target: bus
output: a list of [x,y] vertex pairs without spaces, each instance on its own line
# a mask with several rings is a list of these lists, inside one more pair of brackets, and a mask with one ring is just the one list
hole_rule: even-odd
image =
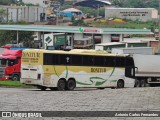
[[[108,87],[111,88],[115,88],[134,87],[135,80],[130,77],[131,71],[126,71],[126,67],[127,68],[132,68],[134,65],[133,58],[126,55],[117,55],[108,53],[104,51],[89,50],[81,49],[75,49],[68,51],[59,50],[55,50],[51,51],[52,50],[34,49],[29,49],[27,50],[23,50],[22,54],[21,77],[20,81],[24,84],[29,85],[37,86],[38,89],[45,90],[48,88],[51,90],[73,90],[76,88],[96,88],[103,89]],[[132,69],[127,69],[127,70],[131,70]]]

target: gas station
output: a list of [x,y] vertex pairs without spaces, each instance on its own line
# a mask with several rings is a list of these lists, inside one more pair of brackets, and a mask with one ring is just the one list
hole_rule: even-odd
[[19,43],[19,39],[18,34],[19,31],[30,31],[34,32],[34,36],[33,34],[35,44],[36,43],[39,43],[39,48],[50,49],[55,49],[56,46],[62,46],[63,44],[63,47],[72,49],[75,48],[92,48],[95,44],[100,43],[120,42],[123,42],[124,36],[124,35],[137,34],[147,34],[145,35],[154,34],[148,29],[137,29],[117,28],[103,28],[91,27],[71,26],[61,26],[41,25],[0,25],[0,30],[8,30],[17,31],[17,43]]

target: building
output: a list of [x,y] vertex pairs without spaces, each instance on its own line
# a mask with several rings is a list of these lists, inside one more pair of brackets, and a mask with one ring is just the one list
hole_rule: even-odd
[[41,7],[33,6],[0,6],[0,9],[2,9],[6,11],[7,13],[7,15],[5,16],[3,16],[4,21],[11,21],[16,22],[20,21],[31,22],[36,22],[41,21],[46,19],[46,17],[44,13],[46,13],[45,10],[46,12],[45,8]]
[[47,7],[50,1],[51,0],[22,0],[22,2],[26,3],[30,4],[29,3],[41,6],[42,7]]
[[158,18],[158,10],[154,8],[110,8],[106,7],[105,10],[105,19],[114,18],[118,18],[127,19],[134,20],[145,21],[143,22],[148,21],[157,20]]
[[[127,44],[123,42],[124,40],[123,35],[126,34],[154,34],[148,29],[131,29],[113,28],[100,28],[88,27],[70,26],[60,26],[42,25],[4,25],[0,25],[0,30],[5,30],[24,31],[31,31],[35,32],[34,40],[36,43],[40,43],[42,46],[40,47],[45,48],[49,46],[46,44],[44,44],[44,36],[45,34],[54,33],[65,33],[66,37],[66,41],[64,45],[64,46],[72,48],[76,47],[77,48],[84,48],[93,46],[95,43],[95,38],[96,36],[100,36],[100,43],[105,44],[109,44],[114,41],[112,41],[112,35],[115,34],[119,34],[119,39],[116,38],[116,41],[125,44]],[[129,43],[128,46],[138,47],[140,46],[134,43]],[[17,42],[19,38],[18,35],[18,31],[17,33]],[[48,42],[50,41],[50,39],[46,37]],[[140,44],[143,45],[143,47],[148,44]],[[156,42],[154,45],[155,46]],[[141,43],[137,43],[139,44]],[[51,47],[50,45],[49,47]]]

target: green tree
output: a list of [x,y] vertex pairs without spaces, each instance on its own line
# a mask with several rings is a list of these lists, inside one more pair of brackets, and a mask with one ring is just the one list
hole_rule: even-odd
[[[16,42],[17,36],[17,32],[15,31],[0,31],[0,46],[7,44],[10,44]],[[33,42],[33,36],[32,38],[33,32],[25,31],[19,31],[19,41],[17,42],[22,42],[28,46],[28,47],[31,46],[32,40]]]
[[72,26],[89,26],[85,23],[84,22],[81,18],[81,20],[75,20],[72,22]]
[[63,5],[65,0],[59,0],[61,5]]
[[159,0],[112,0],[113,5],[115,5],[121,7],[126,7],[141,8],[146,8],[150,7],[154,8],[158,8],[159,4]]
[[5,19],[4,19],[7,15],[7,11],[2,9],[0,9],[0,22],[5,22]]
[[14,3],[14,1],[12,0],[0,0],[0,4],[3,5],[8,5]]

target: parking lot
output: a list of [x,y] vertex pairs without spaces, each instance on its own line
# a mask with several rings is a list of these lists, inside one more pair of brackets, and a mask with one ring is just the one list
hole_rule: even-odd
[[[103,90],[93,89],[78,89],[74,91],[52,91],[48,90],[46,91],[42,91],[35,89],[10,88],[0,88],[0,107],[1,111],[159,111],[160,109],[160,88],[158,87],[150,88],[152,87],[148,87],[144,88],[133,88],[115,89],[111,89],[107,88]],[[96,120],[107,119],[134,120],[138,118],[134,117],[129,117],[125,118],[123,117],[117,118],[118,117],[108,118],[110,117],[103,118],[105,117],[97,118],[93,117],[87,118],[84,117],[80,118],[57,118],[59,117],[54,118],[48,117],[49,118],[44,118],[38,119],[66,119],[70,120],[70,119],[74,120],[81,119],[79,120],[86,119]],[[141,117],[140,120],[142,119],[147,120],[153,119],[153,120],[157,119],[158,120],[160,118],[154,117],[155,118],[147,117]],[[18,119],[21,120],[21,118]],[[5,119],[7,118],[2,118]]]

